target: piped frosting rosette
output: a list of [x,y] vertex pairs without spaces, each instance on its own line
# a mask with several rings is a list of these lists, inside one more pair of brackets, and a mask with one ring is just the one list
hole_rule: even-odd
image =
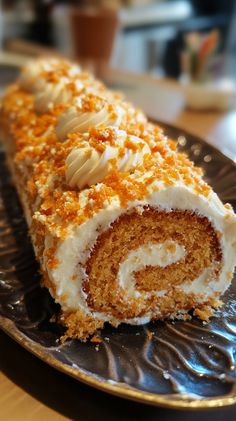
[[[101,182],[109,172],[113,169],[123,172],[129,172],[143,162],[144,156],[151,153],[148,144],[138,137],[133,135],[128,135],[125,131],[112,128],[108,128],[95,131],[97,138],[93,137],[93,135],[88,133],[84,135],[76,147],[73,148],[66,160],[66,180],[70,187],[80,189]],[[109,141],[109,135],[112,130],[112,142]]]
[[[42,113],[46,112],[50,108],[60,104],[64,104],[68,103],[71,99],[73,95],[73,90],[69,88],[69,83],[66,78],[62,78],[59,83],[55,85],[51,83],[46,83],[42,90],[37,93],[35,99],[35,108],[38,113]],[[84,86],[81,81],[77,80],[74,84],[74,88],[78,94],[83,90]]]
[[114,126],[119,127],[122,121],[124,115],[124,111],[120,105],[115,103],[113,104],[109,102],[103,97],[90,93],[78,98],[73,106],[69,108],[63,113],[59,117],[56,129],[56,134],[61,141],[65,140],[69,133],[76,133],[74,132],[83,133],[88,132],[92,127],[107,126]]
[[[73,96],[77,96],[85,87],[85,76],[82,77],[81,69],[78,65],[70,63],[65,60],[58,60],[54,58],[50,60],[42,59],[36,62],[30,62],[23,71],[20,78],[20,85],[26,90],[32,92],[35,96],[35,108],[38,113],[46,113],[50,107],[60,104],[64,104],[69,102]],[[91,80],[92,76],[86,76]]]

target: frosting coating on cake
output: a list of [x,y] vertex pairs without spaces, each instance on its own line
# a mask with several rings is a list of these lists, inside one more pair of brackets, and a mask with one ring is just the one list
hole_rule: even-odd
[[[187,157],[176,150],[176,144],[165,136],[160,128],[149,123],[143,113],[126,103],[88,76],[84,76],[80,69],[69,63],[56,60],[29,66],[22,75],[19,83],[10,88],[3,103],[3,114],[9,125],[9,132],[13,135],[14,155],[13,172],[23,200],[31,230],[35,250],[45,277],[45,282],[54,298],[61,306],[64,315],[77,312],[98,321],[110,321],[115,324],[126,321],[132,324],[144,323],[154,317],[175,317],[175,307],[184,312],[204,303],[214,306],[214,302],[229,286],[236,260],[236,218],[231,207],[223,204],[202,177],[202,173]],[[208,248],[199,271],[191,260],[190,253],[178,228],[180,218],[186,231],[186,244],[195,251],[200,243],[192,243],[191,232],[191,223],[195,224],[195,235],[208,241]],[[170,290],[171,280],[165,280],[163,269],[177,272],[189,259],[190,270],[186,274],[183,267],[183,280]],[[98,290],[103,292],[96,295],[96,289],[104,258],[108,269],[113,256],[116,262],[107,273],[106,282],[102,279]],[[119,223],[124,227],[121,236],[129,232],[127,244],[117,235],[114,250],[112,232]],[[147,223],[136,239],[136,232],[143,221],[136,215],[147,217]],[[96,256],[104,245],[104,252],[96,270]],[[147,279],[155,279],[153,290],[147,289]],[[161,305],[169,300],[167,312]],[[175,224],[169,232],[172,214]],[[161,298],[152,307],[151,299]],[[106,301],[100,302],[106,289]],[[149,232],[151,240],[144,240]],[[132,218],[137,221],[134,227]],[[112,247],[113,255],[108,254]]]

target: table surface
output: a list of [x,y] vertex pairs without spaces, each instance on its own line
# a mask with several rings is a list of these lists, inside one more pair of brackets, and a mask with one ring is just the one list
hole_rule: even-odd
[[[89,420],[120,421],[132,420],[159,421],[205,421],[211,417],[216,421],[234,421],[236,417],[236,407],[215,410],[211,412],[190,412],[176,411],[152,407],[107,395],[82,384],[51,368],[23,349],[5,334],[0,332],[0,421],[36,421],[44,419],[48,421],[73,420],[85,421]],[[143,75],[131,75],[120,71],[108,70],[104,76],[109,85],[124,92],[129,99],[139,106],[152,118],[173,124],[190,132],[200,136],[236,161],[236,110],[223,113],[209,112],[195,112],[185,109],[183,92],[178,83],[167,80],[159,80]]]

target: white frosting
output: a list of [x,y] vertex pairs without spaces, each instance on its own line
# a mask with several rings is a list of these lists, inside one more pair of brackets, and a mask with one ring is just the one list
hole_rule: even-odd
[[[192,293],[196,294],[203,293],[205,294],[206,282],[212,278],[213,278],[212,270],[211,266],[210,268],[205,268],[201,274],[195,280],[190,283],[182,284],[180,288],[186,293]],[[208,296],[211,289],[214,289],[214,285],[210,285],[210,291],[208,288]],[[216,283],[214,279],[213,284]]]
[[[35,93],[41,90],[42,86],[44,86],[45,80],[43,76],[42,78],[42,73],[49,74],[58,70],[62,68],[62,63],[61,59],[52,58],[52,59],[46,58],[48,59],[42,59],[35,61],[33,60],[28,63],[21,73],[19,81],[22,87],[28,91]],[[81,69],[78,65],[65,62],[68,66],[68,76],[67,80],[71,82],[71,77],[73,77],[80,74]]]
[[[168,266],[179,261],[185,257],[185,248],[174,241],[168,240],[163,243],[159,244],[148,243],[141,246],[134,250],[131,250],[119,267],[118,276],[117,274],[118,282],[120,287],[125,290],[126,294],[133,297],[137,297],[141,295],[136,289],[135,283],[135,279],[134,274],[148,266],[152,266],[153,267],[157,266],[164,267]],[[158,290],[156,294],[160,295]]]
[[64,140],[69,133],[73,133],[77,132],[82,133],[88,132],[90,128],[94,127],[105,126],[119,126],[124,112],[121,107],[117,106],[116,109],[116,113],[108,111],[106,107],[97,112],[84,112],[75,107],[70,108],[65,112],[60,115],[58,121],[56,129],[56,134],[60,140]]
[[[56,72],[62,68],[61,60],[54,58],[52,59],[43,59],[30,62],[24,69],[21,74],[19,82],[23,88],[35,94],[35,108],[37,112],[42,113],[47,111],[50,106],[69,102],[72,97],[72,92],[68,89],[67,84],[71,82],[75,76],[79,76],[81,70],[79,66],[67,63],[68,67],[68,76],[60,76],[60,80],[56,83],[52,83],[47,80],[47,76],[44,77],[42,74],[48,75],[52,72]],[[74,80],[78,92],[83,89],[84,85],[79,79]]]
[[[232,211],[226,209],[215,193],[211,193],[208,198],[199,195],[188,187],[180,182],[166,188],[156,181],[154,185],[159,186],[159,191],[151,191],[149,196],[145,200],[132,202],[127,209],[122,208],[117,197],[111,198],[111,203],[93,217],[88,220],[83,224],[73,229],[68,237],[59,244],[57,251],[56,256],[60,263],[58,267],[52,270],[48,273],[56,289],[56,294],[55,298],[62,306],[64,310],[72,310],[81,309],[90,315],[91,311],[86,304],[86,297],[81,287],[83,282],[87,276],[84,270],[84,266],[87,260],[99,234],[109,228],[110,224],[116,220],[123,213],[131,211],[136,206],[141,213],[145,205],[163,209],[168,212],[174,209],[193,211],[202,216],[206,216],[213,226],[221,235],[220,240],[223,256],[223,267],[218,279],[209,283],[204,286],[204,282],[209,276],[208,271],[204,272],[197,280],[193,281],[190,285],[181,287],[189,293],[202,293],[206,296],[211,295],[215,292],[223,293],[228,287],[230,283],[229,273],[233,272],[236,261],[236,218]],[[147,314],[142,318],[129,319],[129,323],[137,324],[146,322],[155,314]],[[93,316],[101,318],[108,321],[114,318],[111,315],[92,312]],[[45,244],[47,249],[51,243],[48,236]],[[43,262],[45,270],[47,270],[47,258],[45,257]],[[86,191],[83,191],[84,204],[86,204]],[[60,297],[65,294],[66,298],[62,304]]]
[[[149,146],[141,139],[135,136],[129,136],[129,142],[135,146],[140,145],[142,146],[135,151],[125,147],[125,142],[127,139],[127,132],[119,130],[117,133],[116,145],[114,146],[105,143],[105,149],[102,153],[91,146],[90,147],[89,140],[85,141],[82,147],[73,149],[66,160],[66,181],[72,188],[77,187],[81,189],[86,186],[92,185],[102,181],[112,168],[111,160],[115,158],[117,161],[117,167],[119,171],[129,171],[133,168],[142,163],[144,155],[151,152]],[[124,149],[124,155],[119,158],[120,148]]]
[[[54,106],[60,104],[65,104],[69,102],[72,98],[72,91],[69,90],[67,86],[68,82],[69,82],[67,78],[63,78],[60,83],[54,84],[45,82],[41,90],[35,94],[35,108],[38,113],[42,113],[47,112],[50,106]],[[82,82],[78,81],[76,83],[77,90],[78,92],[82,90],[84,86]]]

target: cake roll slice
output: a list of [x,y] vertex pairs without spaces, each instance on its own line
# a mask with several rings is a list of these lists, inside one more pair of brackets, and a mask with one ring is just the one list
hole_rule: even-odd
[[33,246],[43,274],[42,284],[47,287],[55,300],[62,308],[58,319],[66,328],[65,337],[86,340],[107,322],[114,326],[124,323],[134,325],[143,324],[155,319],[188,319],[191,311],[202,320],[207,320],[222,303],[219,299],[231,283],[236,262],[236,217],[230,204],[224,205],[203,178],[202,171],[191,162],[186,155],[177,151],[176,143],[166,137],[161,128],[148,122],[143,113],[85,73],[76,64],[56,59],[41,59],[26,67],[18,81],[7,90],[3,99],[0,118],[8,164],[26,215]]

